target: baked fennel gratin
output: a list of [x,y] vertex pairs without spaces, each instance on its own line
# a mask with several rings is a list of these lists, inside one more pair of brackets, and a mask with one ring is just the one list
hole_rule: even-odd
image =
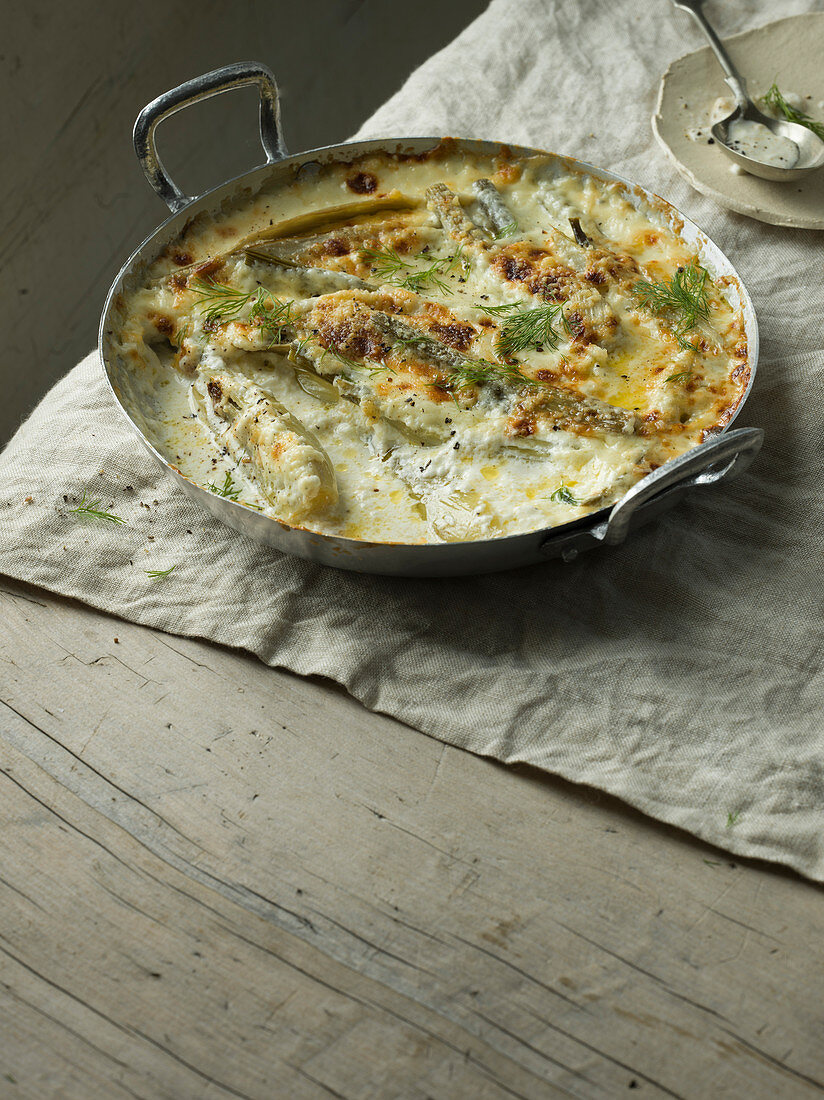
[[142,268],[116,301],[118,348],[141,398],[142,429],[166,459],[198,484],[292,525],[355,539],[411,543],[483,539],[558,525],[614,502],[649,471],[700,442],[728,421],[746,389],[748,372],[743,320],[722,280],[711,278],[670,221],[673,212],[648,205],[624,188],[569,169],[557,157],[469,156],[447,141],[427,155],[371,154],[353,162],[306,166],[284,180],[197,219],[151,264]]

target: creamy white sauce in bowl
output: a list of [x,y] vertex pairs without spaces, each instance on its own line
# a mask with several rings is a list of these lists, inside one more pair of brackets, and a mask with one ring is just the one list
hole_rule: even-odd
[[788,138],[774,132],[764,124],[748,119],[734,119],[728,124],[727,131],[729,148],[743,156],[763,164],[776,167],[791,168],[798,162],[799,152],[797,145]]

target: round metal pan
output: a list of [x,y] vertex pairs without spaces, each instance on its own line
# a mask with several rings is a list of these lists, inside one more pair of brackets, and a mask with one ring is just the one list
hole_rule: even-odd
[[[281,135],[277,84],[265,65],[238,63],[198,77],[158,97],[144,108],[135,123],[134,139],[137,155],[152,186],[173,214],[131,254],[112,285],[101,318],[99,347],[104,370],[116,402],[147,448],[189,496],[226,524],[254,539],[314,562],[354,571],[403,576],[441,576],[482,573],[526,565],[557,557],[570,560],[585,549],[621,543],[630,531],[671,506],[692,487],[712,485],[745,469],[759,452],[764,433],[758,428],[730,429],[752,386],[758,355],[758,329],[751,300],[729,260],[697,226],[663,200],[615,174],[571,158],[557,157],[564,166],[606,181],[619,181],[627,186],[629,195],[668,212],[678,223],[681,238],[695,248],[712,277],[727,276],[731,302],[742,311],[748,348],[749,384],[727,425],[715,437],[665,464],[635,485],[618,503],[570,523],[489,540],[427,544],[389,544],[347,539],[291,526],[212,493],[186,478],[151,442],[141,428],[140,398],[130,379],[130,366],[119,357],[113,338],[117,324],[115,302],[126,281],[138,267],[150,263],[196,214],[215,210],[242,191],[254,194],[263,184],[293,177],[296,168],[309,163],[346,162],[369,152],[422,154],[438,145],[443,137],[418,137],[351,142],[289,156]],[[256,85],[260,94],[260,132],[267,163],[198,197],[187,196],[172,182],[157,154],[154,131],[161,120],[186,106],[219,93],[248,84]],[[490,141],[458,140],[457,149],[473,153],[500,154],[505,147]],[[546,151],[507,145],[510,154],[527,156]]]

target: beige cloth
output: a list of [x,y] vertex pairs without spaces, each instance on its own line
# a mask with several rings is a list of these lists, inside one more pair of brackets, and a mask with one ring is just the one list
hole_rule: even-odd
[[[652,139],[649,122],[659,75],[677,54],[699,43],[685,16],[663,2],[634,4],[626,0],[498,0],[459,39],[424,65],[362,131],[362,135],[446,132],[513,140],[568,152],[619,171],[674,200],[731,255],[754,296],[762,327],[763,353],[755,390],[739,422],[767,428],[766,448],[751,471],[726,487],[702,491],[621,547],[511,573],[457,580],[401,580],[346,574],[293,559],[236,535],[186,499],[149,458],[111,402],[93,353],[54,388],[0,458],[0,570],[138,622],[251,650],[267,663],[336,679],[369,708],[389,713],[444,741],[509,762],[523,761],[612,792],[646,812],[738,853],[777,860],[824,881],[824,702],[822,592],[824,341],[821,336],[823,235],[774,229],[729,213],[694,193],[672,170]],[[121,527],[73,516],[67,509],[83,489],[128,521]],[[757,23],[761,4],[741,2],[724,8],[721,32],[730,33]],[[144,571],[173,566],[171,575],[153,583]],[[782,15],[810,8],[801,2],[782,5]]]

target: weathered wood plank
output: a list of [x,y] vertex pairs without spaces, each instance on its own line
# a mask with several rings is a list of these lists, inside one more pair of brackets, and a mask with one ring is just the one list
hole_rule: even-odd
[[650,1096],[808,1096],[822,1091],[822,963],[809,952],[824,927],[820,890],[787,873],[739,862],[600,795],[524,768],[509,769],[455,750],[363,708],[337,689],[266,668],[248,656],[124,623],[15,583],[4,581],[0,651],[4,913],[0,955],[8,993],[32,1004],[0,1045],[19,1059],[9,1071],[36,1095],[31,1050],[37,1036],[70,1027],[47,1060],[71,1096],[73,1065],[141,1095],[265,1095],[276,1073],[288,1095],[405,1096],[606,1096],[635,1083]]
[[[432,1072],[441,1060],[464,1066],[481,1096],[540,1095],[526,1073],[447,1021],[430,1020],[420,1007],[331,961],[322,952],[235,905],[153,857],[126,832],[106,822],[30,760],[4,744],[0,776],[3,794],[3,827],[9,849],[24,859],[7,873],[10,890],[0,948],[4,986],[14,998],[69,1028],[86,1052],[97,1051],[109,1065],[115,1081],[147,1095],[203,1095],[207,1085],[218,1096],[272,1096],[275,1084],[282,1095],[315,1095],[305,1082],[335,1073],[337,1062],[328,1052],[336,1047],[346,1058],[368,1034],[380,1035],[385,1050],[396,1048],[396,1062],[371,1067],[379,1076],[402,1075],[404,1058],[417,1077],[423,1061]],[[524,1077],[524,1091],[494,1083],[497,1076],[509,1083]],[[310,1072],[319,1054],[328,1071]],[[279,1058],[268,1060],[276,1039]],[[36,847],[41,838],[49,860]]]

